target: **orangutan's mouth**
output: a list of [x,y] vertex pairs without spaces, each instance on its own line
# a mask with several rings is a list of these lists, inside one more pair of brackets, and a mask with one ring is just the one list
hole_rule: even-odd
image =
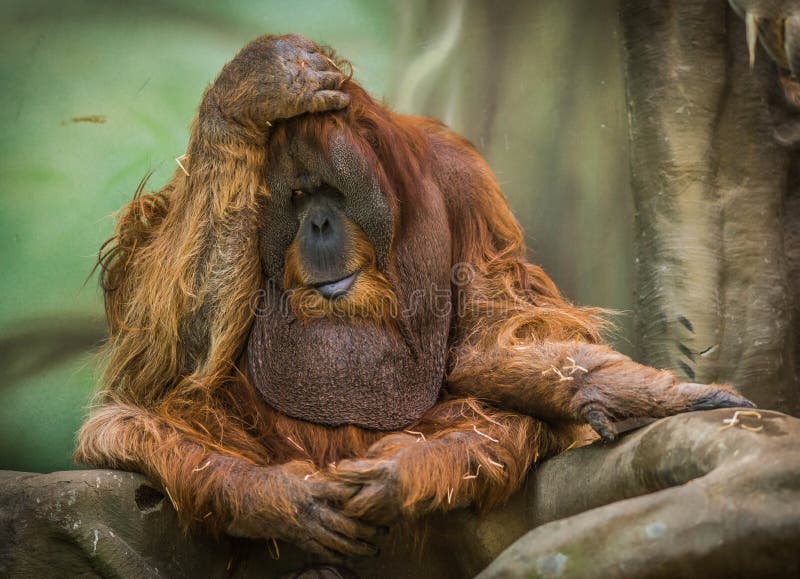
[[344,278],[335,281],[329,282],[315,286],[315,289],[324,297],[330,300],[342,297],[347,293],[354,283],[358,275],[359,271],[357,271]]

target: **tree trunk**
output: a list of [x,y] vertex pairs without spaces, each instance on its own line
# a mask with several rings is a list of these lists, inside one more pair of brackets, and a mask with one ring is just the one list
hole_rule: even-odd
[[626,0],[622,7],[629,113],[631,173],[636,209],[637,245],[636,270],[636,338],[641,362],[673,370],[693,382],[731,382],[760,406],[800,415],[800,386],[797,375],[797,289],[791,286],[792,263],[786,256],[797,249],[785,245],[794,223],[789,214],[789,171],[793,153],[777,144],[774,136],[775,90],[779,84],[777,66],[761,51],[750,69],[744,24],[724,2],[695,2],[691,0]]

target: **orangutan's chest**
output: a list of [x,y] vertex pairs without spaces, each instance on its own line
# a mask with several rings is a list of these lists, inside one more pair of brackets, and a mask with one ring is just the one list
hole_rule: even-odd
[[421,417],[437,400],[444,376],[446,357],[448,319],[432,320],[424,330],[411,337],[415,347],[410,347],[398,332],[390,332],[366,322],[351,322],[322,319],[301,322],[279,307],[271,307],[267,315],[256,319],[248,343],[247,356],[250,379],[270,406],[292,417],[332,426],[347,424],[382,430],[394,430],[407,426]]

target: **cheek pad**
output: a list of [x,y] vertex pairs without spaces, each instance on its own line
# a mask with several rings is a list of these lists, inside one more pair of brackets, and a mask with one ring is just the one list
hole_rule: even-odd
[[329,147],[330,163],[318,157],[322,162],[318,168],[318,172],[326,182],[338,189],[345,197],[345,213],[361,227],[374,246],[380,268],[384,270],[392,242],[393,220],[391,208],[385,194],[380,188],[376,174],[351,146],[343,136],[339,135],[333,137]]
[[297,169],[288,152],[284,150],[279,155],[272,166],[267,172],[266,183],[269,196],[263,201],[262,216],[262,224],[260,230],[260,251],[262,258],[262,264],[267,278],[276,282],[280,281],[283,271],[285,254],[295,235],[299,225],[291,200],[291,194]]
[[384,269],[392,242],[393,218],[390,204],[381,190],[376,175],[343,136],[334,135],[329,146],[330,159],[326,159],[320,149],[297,138],[292,139],[280,153],[267,171],[266,184],[270,195],[264,205],[264,216],[261,244],[263,264],[267,277],[273,280],[279,280],[283,269],[284,255],[298,228],[298,223],[291,201],[291,193],[303,175],[319,176],[321,180],[340,191],[345,198],[344,213],[363,230],[375,248],[379,268]]

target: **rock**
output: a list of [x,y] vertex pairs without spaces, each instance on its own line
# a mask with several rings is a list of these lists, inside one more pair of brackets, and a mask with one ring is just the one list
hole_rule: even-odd
[[[759,410],[759,416],[739,413],[734,424],[729,423],[736,411],[727,409],[675,416],[626,435],[614,444],[597,444],[568,452],[536,468],[526,486],[503,507],[481,517],[465,510],[429,518],[423,547],[416,551],[408,537],[395,528],[380,557],[357,562],[341,576],[434,578],[473,576],[487,566],[480,577],[587,577],[798,576],[800,565],[800,420],[779,413]],[[211,537],[202,532],[182,533],[169,497],[142,476],[108,469],[37,474],[0,472],[0,577],[86,577],[267,577],[296,576],[312,564],[302,552],[288,544]],[[336,576],[332,570],[308,571],[300,576]]]

